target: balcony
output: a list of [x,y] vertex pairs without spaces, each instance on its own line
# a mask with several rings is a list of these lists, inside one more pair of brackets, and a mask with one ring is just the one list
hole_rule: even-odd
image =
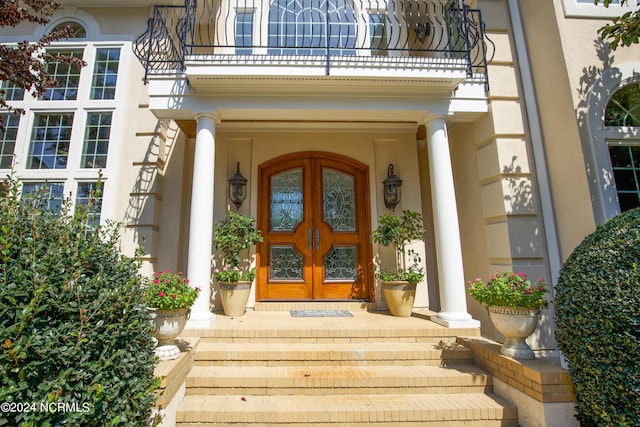
[[450,93],[462,82],[473,82],[486,88],[487,42],[479,10],[472,9],[464,0],[186,0],[182,6],[155,6],[146,31],[135,42],[134,51],[146,70],[145,81],[184,78],[194,91],[236,94],[243,93],[294,91],[301,88],[310,93],[351,90],[368,91],[375,90],[377,94],[399,94],[426,95],[438,92]]

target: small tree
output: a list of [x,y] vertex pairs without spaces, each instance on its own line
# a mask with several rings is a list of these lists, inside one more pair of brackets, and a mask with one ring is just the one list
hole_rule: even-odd
[[413,241],[423,240],[426,232],[423,226],[423,221],[420,213],[407,210],[403,210],[401,217],[386,214],[380,215],[378,227],[373,232],[371,236],[372,241],[383,246],[390,246],[394,248],[396,261],[396,273],[391,272],[386,269],[382,269],[378,274],[381,279],[385,281],[405,280],[414,284],[419,282],[424,276],[424,270],[419,265],[421,259],[418,253],[411,249],[407,249],[407,245]]
[[[640,8],[633,11],[629,11],[619,17],[612,18],[612,24],[608,24],[598,29],[598,33],[606,40],[609,40],[610,46],[614,51],[620,46],[630,46],[639,42],[640,38]],[[606,8],[611,4],[612,0],[601,0]],[[626,4],[628,0],[622,0],[621,4]],[[600,3],[600,0],[594,0],[594,4]]]
[[[0,80],[32,92],[34,97],[41,96],[49,88],[58,86],[58,82],[47,72],[47,64],[58,62],[81,66],[86,65],[81,59],[66,55],[53,55],[46,52],[45,48],[53,42],[69,37],[71,30],[67,27],[56,30],[44,35],[34,43],[23,41],[16,44],[0,44]],[[43,25],[47,24],[54,12],[60,6],[57,2],[46,0],[14,0],[12,1],[0,1],[0,27],[9,27],[13,28],[23,22],[31,22]],[[0,89],[0,109],[22,113],[21,109],[15,109],[6,102],[4,89]],[[0,132],[4,131],[1,115],[0,117]]]
[[34,196],[21,197],[19,182],[11,178],[0,195],[0,401],[11,404],[0,413],[0,424],[20,427],[65,425],[90,426],[121,425],[135,427],[146,425],[154,402],[154,385],[153,374],[155,362],[149,316],[146,309],[142,279],[138,272],[139,257],[131,258],[121,255],[118,250],[118,225],[111,223],[103,227],[90,225],[92,203],[71,213],[69,200],[64,201],[61,213],[48,209],[43,190]]

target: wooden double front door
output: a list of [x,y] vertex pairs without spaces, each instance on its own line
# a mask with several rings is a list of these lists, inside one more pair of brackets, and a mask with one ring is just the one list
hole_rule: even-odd
[[258,224],[265,240],[257,247],[257,300],[277,299],[281,300],[312,299],[371,299],[372,288],[369,199],[368,192],[368,169],[366,165],[351,159],[329,153],[307,152],[288,155],[271,160],[259,167],[259,193]]

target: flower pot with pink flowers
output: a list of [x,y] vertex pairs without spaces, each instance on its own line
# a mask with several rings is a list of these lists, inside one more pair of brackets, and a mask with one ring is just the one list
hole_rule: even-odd
[[156,353],[162,361],[177,358],[180,352],[175,344],[175,340],[183,330],[189,317],[191,307],[197,298],[201,289],[189,286],[189,281],[180,272],[174,273],[169,270],[157,272],[153,278],[147,281],[145,289],[145,297],[154,330],[153,335],[158,341]]
[[549,292],[543,279],[541,278],[533,284],[525,273],[505,272],[497,272],[485,282],[480,277],[468,283],[467,293],[480,303],[486,305],[492,322],[498,331],[504,335],[506,340],[501,349],[501,354],[518,359],[535,359],[535,354],[524,340],[536,330],[540,309],[549,305],[545,295]]
[[251,266],[248,250],[250,247],[263,240],[260,230],[256,228],[254,219],[233,212],[228,210],[224,219],[214,225],[214,247],[221,252],[223,267],[214,269],[214,277],[218,281],[220,296],[225,316],[242,316],[245,312],[251,290],[251,286],[256,274],[255,268]]

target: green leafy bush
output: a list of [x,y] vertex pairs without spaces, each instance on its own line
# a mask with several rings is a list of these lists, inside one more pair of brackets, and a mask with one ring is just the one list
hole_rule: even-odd
[[0,402],[7,402],[0,413],[0,425],[28,427],[64,426],[146,426],[154,401],[154,387],[153,372],[155,363],[150,322],[145,304],[138,259],[122,256],[118,250],[118,232],[115,224],[99,227],[89,225],[91,206],[77,209],[71,216],[68,201],[64,202],[60,214],[42,208],[47,205],[42,193],[20,199],[19,183],[11,176],[0,196],[0,329]]
[[568,360],[571,376],[575,387],[577,416],[583,426],[637,426],[640,418],[640,209],[634,209],[612,219],[600,226],[579,245],[563,266],[556,289],[555,308],[557,323],[556,337],[560,348]]

